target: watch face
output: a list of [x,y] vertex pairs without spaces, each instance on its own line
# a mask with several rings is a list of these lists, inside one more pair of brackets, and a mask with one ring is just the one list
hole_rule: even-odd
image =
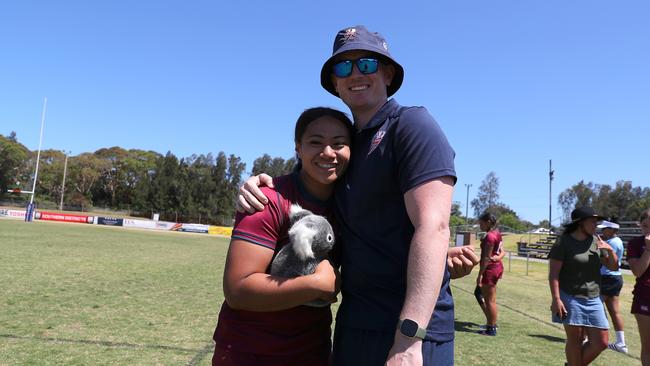
[[416,335],[418,327],[417,323],[409,319],[404,319],[401,324],[400,329],[401,333],[409,337],[413,337]]

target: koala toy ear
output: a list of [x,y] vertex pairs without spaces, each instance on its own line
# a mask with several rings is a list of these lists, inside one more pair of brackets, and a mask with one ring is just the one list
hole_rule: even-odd
[[314,214],[310,211],[302,208],[300,205],[296,204],[292,204],[290,209],[289,216],[290,225],[292,225],[304,217]]
[[308,224],[305,220],[292,225],[288,232],[295,254],[302,260],[306,260],[315,257],[312,248],[312,242],[318,231],[308,226]]

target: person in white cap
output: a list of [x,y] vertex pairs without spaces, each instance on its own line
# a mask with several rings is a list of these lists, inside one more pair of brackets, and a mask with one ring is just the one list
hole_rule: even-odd
[[[619,295],[623,285],[623,278],[620,269],[613,271],[609,269],[605,266],[601,266],[601,297],[606,306],[612,320],[615,329],[616,339],[615,343],[609,343],[608,347],[612,350],[626,354],[628,353],[628,348],[626,345],[624,335],[624,325],[623,318],[620,312]],[[615,252],[618,259],[619,269],[620,267],[624,249],[623,242],[617,235],[620,225],[610,218],[610,221],[603,220],[597,227],[602,230],[602,237],[612,248]]]

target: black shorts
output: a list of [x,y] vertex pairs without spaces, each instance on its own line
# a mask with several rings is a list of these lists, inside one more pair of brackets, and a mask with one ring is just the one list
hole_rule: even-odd
[[601,285],[600,292],[601,290],[601,295],[606,296],[619,296],[623,285],[623,280],[622,276],[618,275],[603,275],[601,279]]
[[[395,340],[395,332],[383,332],[345,327],[337,323],[335,329],[332,359],[332,365],[339,366],[345,366],[349,365],[360,366],[367,366],[384,365],[390,350]],[[454,366],[454,339],[447,341],[439,342],[422,340],[422,354],[424,366]]]

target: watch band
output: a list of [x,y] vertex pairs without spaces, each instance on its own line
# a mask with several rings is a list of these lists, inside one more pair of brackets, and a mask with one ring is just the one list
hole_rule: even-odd
[[424,340],[426,333],[426,329],[420,328],[418,324],[414,321],[410,319],[401,319],[398,323],[398,328],[401,334],[407,337],[420,339]]

